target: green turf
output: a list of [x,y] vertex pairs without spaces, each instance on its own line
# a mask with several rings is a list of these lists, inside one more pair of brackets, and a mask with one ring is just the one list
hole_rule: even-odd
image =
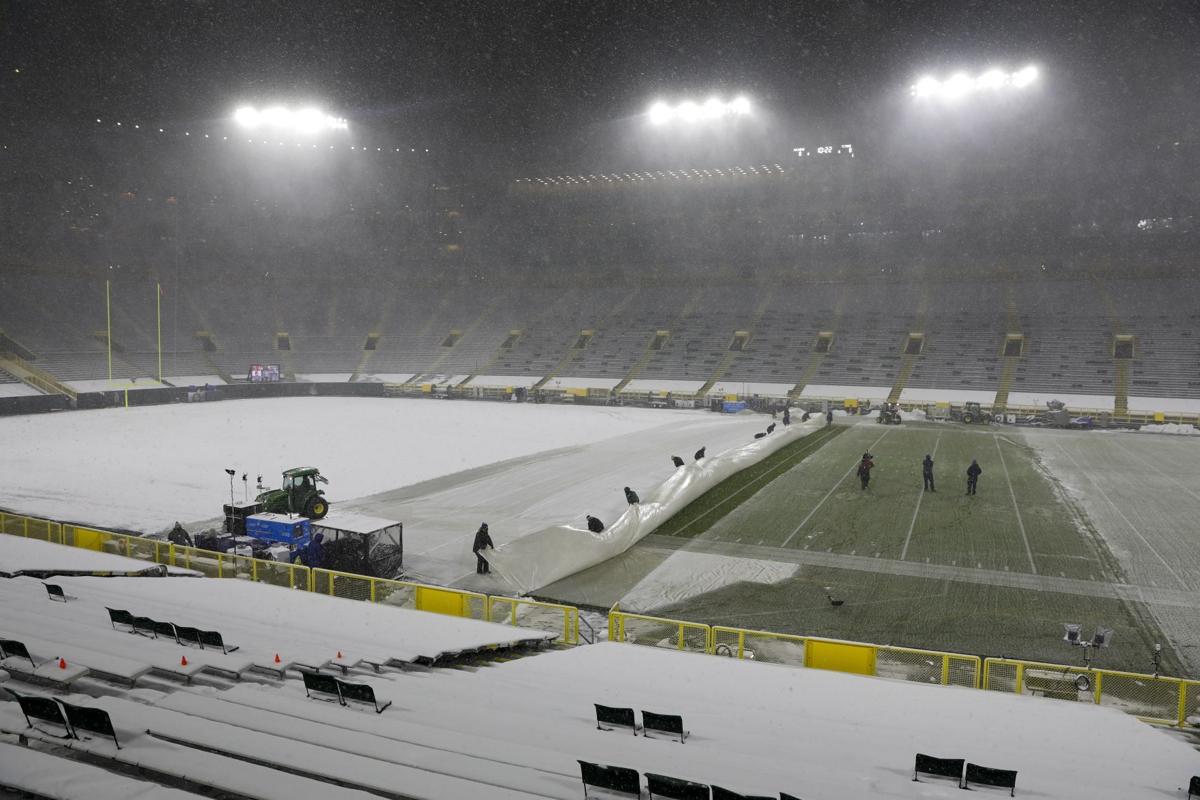
[[698,498],[656,531],[661,535],[693,537],[706,531],[753,494],[798,464],[846,429],[837,426],[820,430],[784,447],[762,461],[732,476]]
[[[849,425],[843,434],[813,441],[819,448],[796,449],[785,459],[736,485],[719,487],[677,516],[679,522],[656,533],[764,547],[1012,573],[1031,573],[1111,584],[1122,579],[1114,561],[1083,516],[1042,469],[1030,449],[1007,438],[1003,429],[942,424],[871,425]],[[1150,643],[1166,640],[1143,607],[1115,600],[930,577],[900,576],[848,564],[846,568],[804,565],[798,577],[774,586],[739,584],[655,612],[708,622],[884,643],[1059,661],[1079,655],[1059,642],[1062,622],[1103,623],[1117,630],[1119,646],[1105,654],[1112,666],[1143,670]],[[864,449],[874,454],[876,465],[869,488],[862,490],[854,469]],[[934,455],[938,492],[923,492],[920,465],[926,452]],[[977,496],[965,496],[965,469],[975,457],[983,470]],[[825,600],[825,585],[846,597],[846,605],[834,611]]]

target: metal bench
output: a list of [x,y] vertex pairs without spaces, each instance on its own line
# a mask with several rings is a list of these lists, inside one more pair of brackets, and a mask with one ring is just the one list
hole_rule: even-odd
[[690,733],[684,729],[681,715],[660,714],[643,710],[642,714],[643,724],[643,735],[649,735],[650,731],[678,735],[681,745]]
[[636,721],[634,710],[630,708],[609,707],[601,704],[594,704],[596,712],[597,730],[612,730],[616,727],[629,728],[636,737],[639,726]]

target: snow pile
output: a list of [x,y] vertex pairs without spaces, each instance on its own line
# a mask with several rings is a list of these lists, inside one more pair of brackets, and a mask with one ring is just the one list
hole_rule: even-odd
[[1141,432],[1156,433],[1189,436],[1197,435],[1200,431],[1196,427],[1192,425],[1173,423],[1166,423],[1164,424],[1156,424],[1142,425],[1137,429]]
[[899,413],[900,418],[904,421],[926,421],[927,419],[925,412],[917,411],[908,411],[901,409]]
[[641,503],[629,507],[600,534],[568,525],[556,525],[537,531],[488,553],[487,558],[498,573],[521,592],[526,593],[620,554],[639,541],[703,494],[727,478],[758,462],[787,445],[823,428],[826,420],[816,416],[807,422],[778,427],[773,434],[678,468],[668,479],[653,489],[641,492]]
[[[51,570],[82,571],[135,572],[146,570],[156,566],[148,562],[104,552],[62,545],[11,535],[0,535],[0,572],[12,574],[21,571],[47,571]],[[193,571],[175,567],[167,567],[171,573],[183,575],[199,575]]]

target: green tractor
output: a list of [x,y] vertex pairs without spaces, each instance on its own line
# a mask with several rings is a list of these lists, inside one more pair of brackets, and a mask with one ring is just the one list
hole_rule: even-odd
[[951,419],[955,421],[959,421],[965,424],[989,424],[993,422],[993,414],[983,410],[979,402],[970,401],[965,403],[964,408],[960,410],[952,407],[951,414]]
[[[256,502],[262,505],[262,512],[287,514],[298,513],[311,519],[323,519],[329,511],[329,504],[322,489],[317,488],[317,483],[328,484],[327,479],[321,476],[317,468],[305,467],[289,469],[283,472],[282,488],[264,491],[256,497]],[[259,484],[260,489],[266,488]]]

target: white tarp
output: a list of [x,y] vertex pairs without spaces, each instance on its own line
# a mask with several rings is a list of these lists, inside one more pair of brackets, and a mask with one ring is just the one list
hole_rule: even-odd
[[551,526],[522,537],[485,554],[494,571],[520,591],[526,593],[614,557],[625,551],[717,484],[784,447],[824,427],[826,419],[818,415],[805,422],[796,421],[789,426],[778,425],[772,434],[680,467],[664,482],[640,496],[641,503],[628,506],[623,514],[599,534],[568,525]]

